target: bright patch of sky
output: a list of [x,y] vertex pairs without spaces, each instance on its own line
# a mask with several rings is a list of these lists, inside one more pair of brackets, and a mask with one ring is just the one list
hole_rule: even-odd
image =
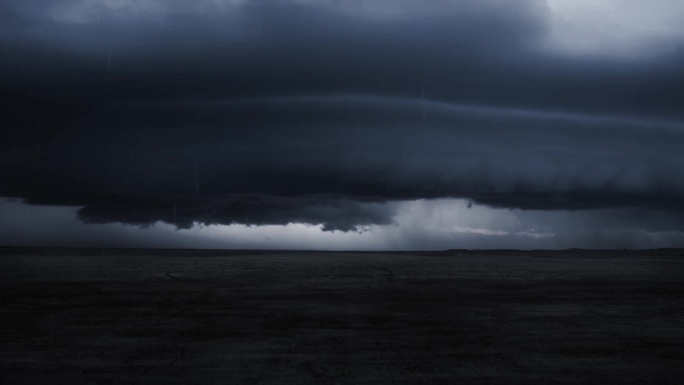
[[[544,49],[560,54],[574,56],[609,56],[621,58],[639,58],[669,52],[678,48],[684,37],[684,0],[604,0],[596,1],[574,0],[530,0],[521,3],[520,7],[528,7],[538,17],[547,18],[547,35],[540,40]],[[232,13],[249,4],[251,0],[195,0],[191,2],[171,0],[78,0],[55,2],[48,12],[49,17],[59,22],[82,24],[94,24],[106,18],[123,19],[141,18],[146,19],[164,18],[171,14],[217,15]],[[511,11],[512,3],[500,0],[484,0],[473,2],[450,0],[415,1],[411,0],[280,0],[289,3],[314,6],[359,17],[386,19],[402,19],[429,14],[438,14],[462,8],[506,13]]]
[[393,225],[374,225],[360,232],[324,232],[322,226],[299,224],[261,226],[227,225],[196,226],[187,230],[178,230],[166,223],[157,223],[144,228],[119,224],[83,224],[76,218],[76,207],[62,207],[28,206],[19,201],[0,198],[0,232],[4,239],[14,239],[13,245],[39,246],[44,243],[59,246],[199,248],[271,249],[322,250],[431,250],[488,248],[547,249],[561,249],[573,247],[612,248],[617,246],[635,248],[684,247],[684,232],[670,230],[654,231],[615,227],[611,218],[622,213],[618,210],[561,212],[498,209],[475,205],[470,206],[468,201],[457,199],[423,200],[389,203],[397,206]]
[[574,55],[616,55],[636,58],[669,51],[677,48],[684,39],[684,2],[680,0],[601,0],[597,1],[575,0],[546,0],[552,15],[552,28],[548,41],[548,48],[558,52]]

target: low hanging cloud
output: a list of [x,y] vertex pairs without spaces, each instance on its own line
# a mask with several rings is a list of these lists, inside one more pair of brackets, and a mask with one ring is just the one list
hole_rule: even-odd
[[[5,140],[0,143],[0,196],[19,198],[30,204],[78,207],[78,218],[87,223],[118,223],[151,226],[160,220],[186,230],[198,224],[267,226],[305,223],[330,231],[357,232],[397,223],[402,204],[427,199],[456,198],[492,208],[538,212],[591,212],[604,227],[628,222],[634,231],[679,231],[684,208],[683,156],[684,38],[676,28],[680,7],[663,0],[648,17],[654,28],[639,27],[633,20],[639,4],[609,13],[602,7],[587,9],[564,0],[544,1],[393,1],[242,0],[162,1],[88,0],[73,1],[9,0],[0,5],[0,100],[7,111],[3,119]],[[611,19],[628,31],[634,44],[620,45],[609,32]],[[612,222],[602,219],[604,210],[620,212]],[[648,219],[640,230],[632,225],[634,216]],[[596,18],[607,23],[588,30]]]
[[[683,211],[684,182],[678,176],[684,164],[679,144],[684,142],[684,127],[675,123],[456,105],[417,99],[384,98],[371,96],[322,96],[231,100],[200,100],[123,104],[94,111],[80,122],[81,128],[64,133],[43,148],[40,159],[32,161],[30,168],[8,180],[15,196],[26,198],[29,203],[85,205],[78,214],[85,222],[147,224],[162,220],[188,229],[193,223],[266,225],[294,223],[322,224],[325,230],[357,230],[362,226],[391,223],[394,212],[392,202],[430,198],[462,198],[494,207],[542,210],[577,210],[619,208]],[[34,172],[42,177],[25,179],[25,172]]]
[[242,224],[250,226],[283,225],[298,223],[322,225],[322,231],[365,231],[369,225],[390,224],[393,212],[388,205],[380,203],[364,203],[346,199],[325,199],[308,197],[300,198],[285,198],[273,196],[244,196],[233,198],[195,199],[178,199],[170,196],[164,201],[160,201],[160,195],[156,195],[153,202],[148,199],[122,196],[82,207],[77,212],[77,217],[86,223],[109,223],[114,222],[144,226],[149,226],[161,221],[172,224],[181,229],[189,229],[198,224],[205,226],[210,225],[223,225]]

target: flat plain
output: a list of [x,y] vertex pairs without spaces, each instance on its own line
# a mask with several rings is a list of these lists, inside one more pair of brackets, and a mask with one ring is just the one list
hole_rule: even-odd
[[678,384],[684,377],[684,250],[601,251],[574,250],[560,251],[456,250],[441,252],[341,252],[54,249],[0,248],[0,384],[587,384]]

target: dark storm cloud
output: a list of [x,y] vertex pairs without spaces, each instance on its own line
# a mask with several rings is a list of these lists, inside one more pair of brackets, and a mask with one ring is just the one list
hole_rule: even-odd
[[323,224],[323,231],[363,231],[365,226],[376,224],[389,224],[392,213],[386,205],[353,202],[336,199],[322,199],[314,197],[308,197],[297,199],[268,196],[264,197],[244,196],[233,198],[224,197],[211,200],[167,199],[161,202],[158,194],[154,199],[138,198],[128,196],[116,197],[83,207],[78,212],[78,217],[86,223],[101,223],[116,222],[146,226],[158,221],[163,221],[175,225],[179,228],[190,229],[195,222],[205,225],[245,224],[250,225],[286,225],[291,223]]
[[90,223],[119,222],[143,225],[160,220],[186,227],[194,223],[285,224],[291,222],[322,224],[326,230],[357,230],[367,225],[392,222],[392,202],[422,198],[461,197],[495,207],[552,210],[627,207],[678,212],[684,210],[681,148],[684,141],[681,106],[684,96],[683,60],[679,53],[628,61],[606,58],[563,58],[543,52],[538,45],[549,29],[549,14],[542,2],[432,2],[394,18],[331,8],[327,2],[302,3],[267,1],[224,7],[222,2],[164,2],[152,7],[151,2],[41,1],[7,1],[0,8],[3,56],[0,65],[4,105],[10,109],[0,161],[0,195],[18,197],[33,203],[83,206],[78,217]]
[[444,197],[464,197],[490,206],[548,210],[632,207],[683,211],[684,182],[679,176],[684,160],[679,150],[684,140],[684,128],[676,123],[642,121],[473,107],[404,99],[354,96],[245,99],[226,101],[191,101],[124,104],[90,112],[75,129],[62,134],[40,150],[41,158],[31,160],[31,170],[41,177],[26,179],[24,168],[13,168],[5,177],[16,190],[2,193],[28,198],[32,203],[88,205],[78,213],[84,221],[148,224],[160,219],[186,228],[196,221],[206,223],[285,224],[292,222],[323,224],[328,230],[353,230],[358,225],[390,223],[393,211],[381,202]]
[[[603,59],[561,58],[539,52],[538,44],[548,31],[550,14],[540,1],[515,2],[481,1],[452,2],[436,1],[413,7],[417,16],[394,19],[367,17],[293,2],[253,1],[244,6],[211,11],[183,2],[161,2],[163,9],[117,11],[104,7],[81,7],[81,13],[62,15],[55,4],[96,4],[102,2],[31,2],[43,7],[22,6],[23,27],[9,28],[8,34],[14,37],[6,49],[7,85],[46,95],[86,102],[102,102],[114,99],[161,99],[183,97],[228,97],[300,94],[361,93],[407,96],[420,95],[422,87],[431,99],[491,105],[512,105],[565,110],[603,110],[618,113],[681,116],[682,85],[681,58],[675,50],[670,56],[633,62]],[[417,12],[426,7],[433,11]]]

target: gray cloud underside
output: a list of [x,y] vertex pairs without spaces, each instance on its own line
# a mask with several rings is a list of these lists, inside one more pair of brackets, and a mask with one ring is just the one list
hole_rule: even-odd
[[[38,1],[9,1],[0,6],[2,55],[0,77],[8,139],[0,147],[0,195],[18,197],[32,203],[83,206],[78,215],[86,222],[119,222],[145,225],[161,220],[186,228],[194,223],[284,224],[291,222],[322,224],[328,230],[358,230],[368,225],[392,223],[394,201],[457,196],[495,207],[548,210],[623,208],[681,214],[684,205],[682,109],[684,82],[681,47],[667,54],[629,61],[558,57],[540,50],[537,43],[547,33],[549,16],[535,0],[507,6],[494,2],[463,2],[461,6],[446,8],[435,1],[435,11],[394,19],[362,17],[303,4],[261,0],[228,13],[200,14],[183,2],[169,2],[163,16],[101,14],[99,23],[67,23],[54,19]],[[680,221],[668,219],[660,228],[681,228]]]
[[446,6],[449,2],[432,2],[436,11],[394,20],[359,17],[322,8],[275,1],[254,1],[236,11],[208,15],[190,11],[192,7],[175,2],[168,3],[163,17],[152,18],[104,11],[99,22],[64,24],[41,14],[51,7],[19,6],[25,2],[10,1],[5,8],[13,11],[15,16],[4,15],[2,81],[10,89],[19,89],[78,103],[104,103],[112,100],[151,99],[172,99],[182,97],[211,97],[230,98],[247,96],[358,93],[416,97],[424,90],[431,99],[485,105],[513,106],[572,111],[611,112],[615,114],[682,117],[680,105],[684,97],[682,45],[665,55],[645,53],[642,60],[617,61],[608,59],[559,57],[542,51],[537,45],[549,31],[549,14],[537,0],[515,2],[464,1]]
[[197,221],[208,223],[283,224],[290,222],[323,224],[330,230],[353,230],[358,225],[391,223],[392,208],[379,203],[426,198],[463,197],[489,206],[544,210],[591,209],[628,207],[681,211],[684,182],[679,176],[684,162],[680,149],[684,139],[684,127],[675,123],[642,121],[602,116],[580,116],[519,110],[497,110],[422,100],[349,95],[343,96],[242,99],[230,101],[188,101],[123,104],[93,111],[77,123],[82,127],[59,135],[31,159],[29,171],[41,177],[27,179],[22,168],[7,168],[5,194],[23,197],[34,203],[88,205],[79,212],[82,219],[92,222],[116,221],[141,224],[162,220],[186,227]]

